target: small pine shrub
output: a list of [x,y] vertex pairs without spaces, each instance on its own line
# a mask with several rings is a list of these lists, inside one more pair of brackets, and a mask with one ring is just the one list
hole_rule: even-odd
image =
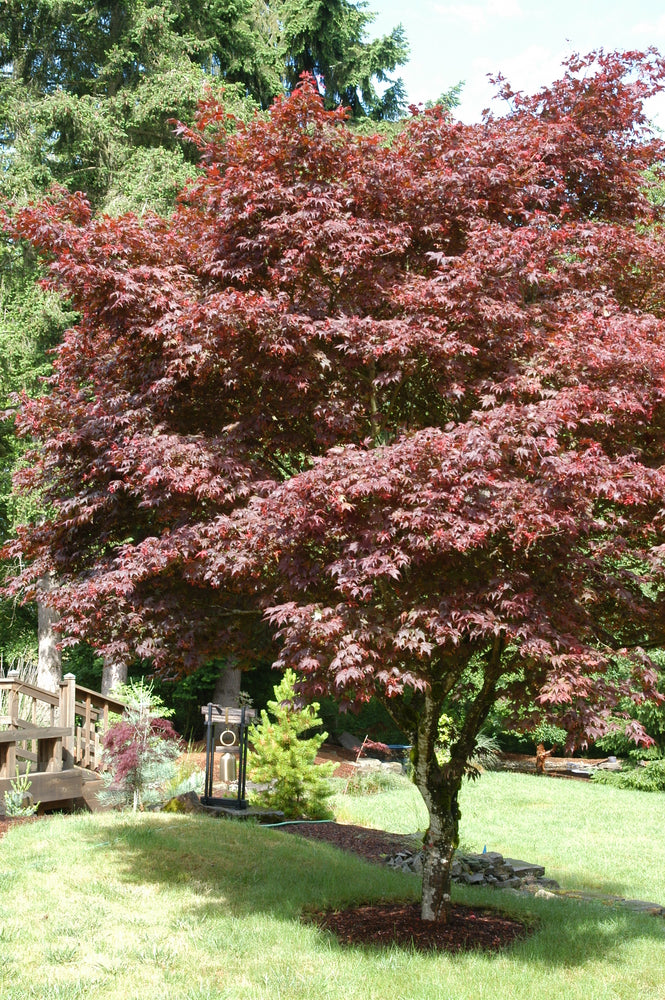
[[269,701],[267,706],[275,721],[271,721],[265,709],[261,713],[261,721],[253,726],[249,736],[253,749],[248,756],[248,776],[253,782],[270,784],[268,788],[253,795],[253,801],[262,806],[282,811],[287,818],[325,819],[333,816],[326,801],[333,792],[329,780],[335,764],[315,765],[315,757],[327,736],[325,732],[303,738],[303,734],[320,725],[317,702],[298,709],[294,705],[296,676],[293,671],[287,669],[280,684],[274,687],[275,701]]
[[593,782],[620,788],[653,792],[665,792],[665,759],[661,759],[649,761],[646,766],[618,772],[612,772],[600,770],[593,775]]
[[38,810],[40,803],[32,801],[30,790],[32,783],[29,778],[30,765],[28,761],[24,775],[20,774],[18,766],[16,768],[16,776],[10,782],[10,790],[4,792],[5,816],[13,818],[33,816]]

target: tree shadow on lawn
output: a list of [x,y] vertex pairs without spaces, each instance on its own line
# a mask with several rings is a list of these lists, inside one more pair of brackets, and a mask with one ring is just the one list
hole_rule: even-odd
[[[112,852],[119,861],[119,878],[135,884],[155,883],[168,888],[182,887],[200,893],[200,901],[190,906],[190,917],[204,921],[223,914],[240,919],[260,912],[278,920],[299,922],[304,910],[342,909],[371,901],[420,899],[420,879],[375,865],[323,843],[242,822],[205,817],[165,816],[159,814],[120,822],[111,829],[98,831],[99,839],[108,835]],[[665,949],[665,919],[572,900],[503,895],[500,891],[457,888],[454,901],[473,906],[494,907],[526,922],[533,932],[512,947],[511,957],[547,967],[583,965],[589,961],[607,960],[625,949],[631,941],[648,938]]]

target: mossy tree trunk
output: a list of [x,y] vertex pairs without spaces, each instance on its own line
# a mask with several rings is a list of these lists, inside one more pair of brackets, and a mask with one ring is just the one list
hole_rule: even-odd
[[469,766],[475,751],[477,736],[496,698],[496,684],[501,672],[505,641],[503,635],[499,635],[487,655],[483,669],[484,675],[475,695],[466,706],[457,736],[449,749],[449,759],[442,763],[436,751],[439,740],[439,722],[446,700],[466,668],[470,657],[461,656],[457,668],[447,671],[446,683],[439,686],[431,685],[414,699],[410,710],[414,743],[414,781],[422,795],[429,813],[429,826],[424,842],[423,879],[421,916],[424,921],[447,921],[451,901],[451,874],[454,851],[459,842],[459,823],[461,815],[458,805],[458,797],[464,776],[475,774]]

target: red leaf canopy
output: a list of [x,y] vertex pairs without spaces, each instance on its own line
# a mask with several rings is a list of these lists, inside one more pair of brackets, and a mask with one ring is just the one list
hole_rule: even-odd
[[[4,219],[9,232],[31,241],[51,262],[50,281],[72,299],[81,316],[58,352],[47,396],[21,402],[18,428],[37,442],[30,463],[17,478],[22,489],[39,492],[48,514],[42,524],[23,527],[8,551],[26,560],[12,587],[30,597],[47,567],[56,570],[66,642],[83,637],[111,657],[150,657],[161,672],[189,669],[228,643],[246,641],[252,613],[265,608],[283,636],[282,661],[296,665],[312,690],[332,689],[348,700],[429,688],[443,698],[464,685],[470,667],[486,654],[497,665],[491,691],[558,710],[575,735],[597,735],[620,696],[652,694],[655,674],[644,649],[662,641],[663,449],[665,372],[664,263],[660,213],[645,192],[644,170],[663,160],[663,147],[646,131],[641,102],[662,89],[665,67],[657,53],[598,53],[568,62],[563,78],[532,98],[503,89],[512,106],[508,116],[464,126],[437,109],[414,115],[392,144],[353,135],[340,112],[325,112],[312,82],[246,126],[212,103],[202,105],[196,129],[179,128],[200,147],[204,171],[170,218],[92,219],[79,197],[53,199]],[[618,650],[632,674],[616,681]]]

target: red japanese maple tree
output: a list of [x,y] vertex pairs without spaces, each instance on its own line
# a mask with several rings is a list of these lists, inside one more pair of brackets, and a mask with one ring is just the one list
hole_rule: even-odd
[[[40,492],[49,515],[41,524],[23,527],[9,551],[25,561],[12,587],[30,597],[47,570],[55,570],[65,642],[84,637],[113,658],[150,657],[157,670],[189,669],[226,643],[239,643],[258,608],[276,625],[282,645],[278,663],[298,670],[304,694],[330,691],[349,703],[378,695],[415,744],[415,779],[430,811],[421,913],[428,921],[445,916],[459,817],[457,797],[480,728],[497,699],[559,718],[576,742],[600,735],[624,698],[654,697],[656,674],[647,649],[663,641],[665,362],[665,260],[660,211],[646,196],[644,170],[662,160],[664,149],[647,131],[641,102],[664,87],[665,63],[656,53],[598,54],[568,61],[562,79],[531,98],[500,84],[510,113],[468,127],[437,109],[415,114],[392,144],[352,135],[341,112],[326,112],[311,81],[252,123],[229,122],[222,107],[203,104],[196,129],[180,128],[200,148],[204,169],[171,218],[91,219],[82,199],[67,196],[23,211],[4,224],[51,259],[51,281],[73,299],[81,317],[58,352],[47,396],[22,402],[18,427],[38,443],[18,485]],[[446,761],[435,755],[439,717],[454,700],[460,722]]]

